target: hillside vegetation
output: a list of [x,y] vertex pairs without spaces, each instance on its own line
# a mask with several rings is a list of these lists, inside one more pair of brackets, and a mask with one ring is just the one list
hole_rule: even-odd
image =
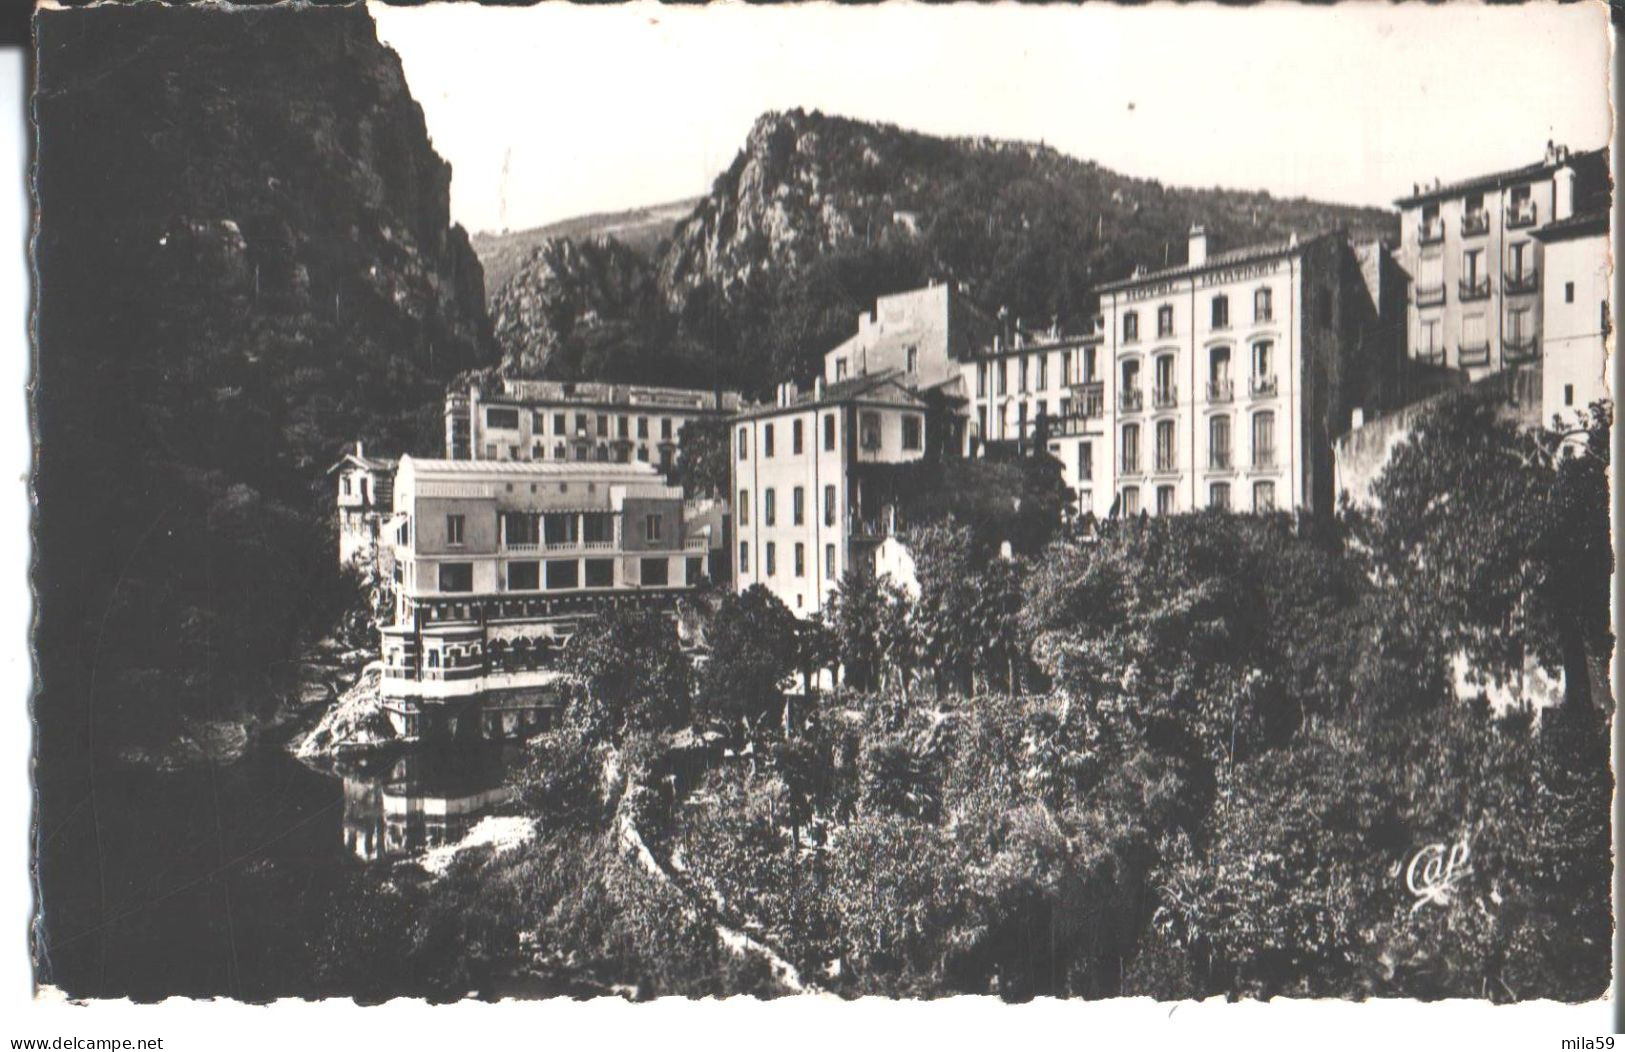
[[380,44],[363,8],[155,8],[42,11],[38,19],[39,309],[37,530],[41,728],[70,735],[79,756],[94,724],[96,747],[181,735],[190,717],[239,718],[306,637],[326,630],[341,599],[328,465],[357,437],[378,453],[433,452],[440,444],[443,387],[453,374],[492,362],[480,263],[448,212],[449,167],[434,151],[395,54]]
[[[764,114],[733,161],[648,263],[664,303],[664,317],[615,309],[624,300],[616,283],[575,296],[595,306],[593,321],[560,340],[528,337],[526,319],[503,304],[551,299],[553,284],[591,290],[595,279],[593,253],[576,246],[582,274],[561,274],[558,251],[537,246],[492,297],[509,369],[560,377],[587,376],[574,343],[593,342],[600,363],[623,353],[645,359],[671,355],[675,372],[707,385],[718,375],[736,376],[752,391],[813,373],[820,354],[853,331],[855,316],[881,294],[917,287],[934,277],[964,282],[975,299],[1029,321],[1075,325],[1094,310],[1093,286],[1129,274],[1134,266],[1183,262],[1190,226],[1201,223],[1220,249],[1344,227],[1356,235],[1397,236],[1397,218],[1385,211],[1245,191],[1178,188],[1121,175],[1042,145],[986,139],[945,139],[884,125],[796,110]],[[535,354],[541,343],[564,353]]]

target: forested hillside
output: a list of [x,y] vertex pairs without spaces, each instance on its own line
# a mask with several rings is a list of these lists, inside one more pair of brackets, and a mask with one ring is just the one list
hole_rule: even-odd
[[[519,372],[585,377],[584,361],[610,368],[620,351],[643,360],[671,355],[673,372],[709,384],[720,371],[755,389],[812,372],[821,353],[852,332],[855,315],[878,295],[918,286],[933,277],[965,282],[976,299],[1031,321],[1075,324],[1094,311],[1093,285],[1127,275],[1134,266],[1182,262],[1190,226],[1202,223],[1217,247],[1233,247],[1341,227],[1357,234],[1396,236],[1398,220],[1389,212],[1245,191],[1177,188],[1122,175],[1043,145],[982,139],[945,139],[884,125],[794,110],[762,115],[735,159],[650,263],[666,306],[664,318],[604,310],[553,347],[563,353],[539,356],[523,322],[502,328],[506,363]],[[500,316],[505,300],[548,300],[554,282],[578,289],[593,282],[592,255],[577,253],[587,268],[578,274],[560,273],[556,251],[539,246],[494,296]],[[613,306],[619,295],[608,287],[588,300]]]
[[478,259],[448,213],[449,166],[434,152],[396,55],[380,44],[364,8],[51,10],[38,15],[38,521],[40,717],[99,746],[178,734],[189,715],[237,713],[331,610],[337,580],[327,465],[356,437],[383,453],[434,451],[446,379],[493,360]]

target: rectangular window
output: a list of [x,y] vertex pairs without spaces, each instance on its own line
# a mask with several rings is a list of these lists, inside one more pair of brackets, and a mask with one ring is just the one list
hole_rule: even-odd
[[997,364],[997,394],[1002,395],[1006,394],[1008,389],[1008,361],[1004,359],[1000,359]]
[[1139,470],[1138,443],[1139,429],[1137,424],[1125,424],[1122,429],[1122,438],[1121,459],[1122,471],[1127,474],[1137,474]]
[[596,419],[596,431],[597,437],[604,438],[608,438],[610,418],[605,414],[599,414]]
[[1077,476],[1082,481],[1088,481],[1092,479],[1092,444],[1087,441],[1080,441],[1077,447]]
[[346,474],[341,477],[341,495],[348,496],[352,494],[352,479],[350,475]]
[[902,422],[903,448],[912,451],[919,450],[923,447],[922,432],[922,422],[919,417],[910,415],[904,417]]
[[705,575],[703,565],[703,559],[698,557],[690,557],[685,560],[685,583],[690,586],[697,586],[703,582]]
[[823,443],[825,451],[834,451],[836,447],[836,417],[833,413],[824,415],[823,422]]
[[1210,420],[1209,452],[1210,468],[1223,470],[1231,467],[1231,422],[1228,415],[1214,415]]
[[792,453],[799,456],[803,451],[803,422],[799,419],[792,421]]
[[988,366],[986,362],[978,363],[977,370],[977,390],[976,392],[978,397],[986,397],[987,393],[988,373]]
[[440,592],[473,592],[473,564],[468,562],[439,563],[438,583]]
[[763,524],[770,528],[776,524],[776,493],[774,487],[766,487],[763,493]]
[[1060,386],[1065,387],[1069,385],[1072,381],[1072,351],[1065,351],[1061,353],[1060,364],[1060,375],[1059,380]]
[[1123,338],[1124,342],[1130,342],[1138,339],[1138,317],[1136,312],[1129,311],[1123,315]]
[[741,575],[749,573],[749,548],[748,543],[741,541],[739,545],[738,570]]
[[630,436],[630,419],[624,415],[620,415],[617,420],[617,436],[621,439],[628,439]]
[[1571,408],[1574,404],[1574,384],[1566,384],[1564,387],[1564,405]]
[[1164,419],[1156,424],[1155,438],[1156,446],[1156,469],[1160,472],[1170,472],[1176,470],[1175,441],[1174,421]]
[[749,491],[742,488],[739,492],[739,497],[737,509],[737,516],[739,527],[747,527],[749,524]]
[[1481,314],[1463,316],[1462,323],[1462,346],[1469,348],[1477,348],[1487,345],[1488,341],[1485,316]]
[[1264,468],[1273,467],[1275,463],[1274,425],[1274,414],[1268,410],[1253,415],[1253,467]]
[[1026,393],[1029,389],[1029,362],[1028,357],[1024,356],[1018,360],[1018,374],[1019,378],[1018,389],[1018,393]]
[[1221,294],[1213,297],[1211,304],[1211,317],[1212,327],[1216,329],[1227,328],[1229,324],[1228,297]]
[[465,519],[464,515],[446,515],[446,532],[448,545],[459,546],[464,544],[464,533]]
[[1255,322],[1266,322],[1272,320],[1273,313],[1272,302],[1272,290],[1266,286],[1255,291]]
[[794,486],[792,496],[792,524],[799,526],[804,524],[805,508],[805,494],[803,486]]
[[1124,488],[1121,492],[1121,510],[1124,516],[1132,516],[1139,513],[1139,488],[1131,486]]
[[535,561],[507,563],[507,588],[511,591],[534,591],[540,588],[540,564]]
[[649,437],[649,421],[647,417],[639,417],[637,421],[637,437],[641,440],[647,440]]
[[1157,515],[1168,515],[1173,513],[1175,509],[1175,492],[1173,486],[1161,486],[1156,490]]
[[497,459],[497,446],[494,444],[487,444],[485,447],[485,459],[492,460]]
[[764,575],[770,577],[776,575],[776,551],[774,542],[766,542],[764,552]]
[[646,514],[644,525],[644,539],[649,542],[655,542],[661,540],[662,530],[662,514]]
[[1230,487],[1228,483],[1221,482],[1210,485],[1210,492],[1209,507],[1220,510],[1230,510]]
[[1173,319],[1173,309],[1171,305],[1165,305],[1158,308],[1157,321],[1158,337],[1167,337],[1173,335],[1174,330]]
[[772,423],[764,425],[763,432],[762,455],[765,458],[773,458],[775,451],[775,429]]
[[539,411],[532,412],[532,432],[537,435],[543,434],[545,421],[544,414]]
[[738,458],[741,462],[747,459],[747,444],[748,430],[745,426],[738,429],[737,443],[738,445]]
[[519,414],[517,409],[507,408],[487,407],[486,412],[486,424],[488,428],[509,429],[519,429]]
[[566,414],[562,412],[555,412],[553,415],[553,426],[554,434],[560,436],[567,434]]
[[911,374],[917,372],[918,358],[918,351],[917,347],[912,345],[906,348],[906,362],[905,371]]
[[575,431],[578,436],[586,436],[589,432],[589,414],[582,412],[577,412],[575,418]]
[[605,588],[613,586],[614,569],[614,559],[590,558],[584,561],[584,583],[587,588]]
[[1047,390],[1049,385],[1048,378],[1048,356],[1044,354],[1040,354],[1037,358],[1037,389],[1041,391]]
[[640,559],[640,584],[644,587],[666,587],[669,582],[669,560],[663,557],[657,558],[645,558]]
[[878,451],[881,447],[881,422],[879,412],[865,411],[860,416],[860,447],[866,451]]
[[548,590],[557,590],[574,589],[579,587],[579,561],[574,559],[567,560],[549,560],[546,564],[546,586]]
[[824,579],[832,581],[836,579],[836,554],[835,545],[831,543],[824,546]]
[[832,484],[826,484],[824,488],[824,525],[833,526],[836,520],[836,487]]
[[843,358],[838,358],[835,363],[835,378],[837,382],[845,379],[847,375],[847,361]]
[[798,541],[794,546],[794,575],[798,578],[805,577],[805,545]]
[[1254,511],[1260,513],[1267,513],[1275,510],[1275,487],[1272,481],[1260,481],[1254,484]]
[[1565,283],[1564,290],[1565,303],[1573,303],[1575,298],[1575,283],[1571,281]]

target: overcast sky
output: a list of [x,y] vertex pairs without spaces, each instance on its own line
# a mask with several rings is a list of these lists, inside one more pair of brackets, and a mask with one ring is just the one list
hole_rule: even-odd
[[1279,194],[1385,206],[1417,181],[1455,178],[1537,160],[1549,138],[1578,149],[1605,145],[1608,138],[1606,7],[1592,2],[1560,8],[1540,3],[1497,8],[1346,3],[1316,10],[1288,4],[1242,9],[1092,6],[714,6],[705,8],[552,4],[507,10],[448,4],[416,8],[372,7],[383,40],[398,50],[438,151],[453,164],[452,215],[471,230],[519,229],[575,215],[664,202],[701,194],[732,158],[760,112],[797,106],[944,134],[1039,140],[1118,171],[1178,185],[1260,188]]

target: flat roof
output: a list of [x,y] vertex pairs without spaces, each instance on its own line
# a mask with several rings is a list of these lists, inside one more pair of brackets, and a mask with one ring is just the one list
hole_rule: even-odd
[[628,462],[538,460],[534,461],[472,460],[429,459],[407,456],[400,459],[399,471],[411,470],[415,475],[439,475],[465,477],[483,475],[508,478],[520,477],[541,478],[585,478],[632,481],[644,481],[662,478],[661,474],[653,465],[636,461]]

